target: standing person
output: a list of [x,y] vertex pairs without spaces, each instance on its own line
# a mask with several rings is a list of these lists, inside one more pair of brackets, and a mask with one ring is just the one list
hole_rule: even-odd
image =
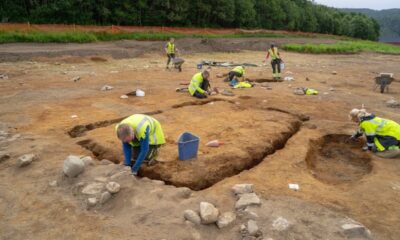
[[367,141],[367,148],[364,150],[369,150],[373,152],[378,156],[384,158],[400,158],[400,125],[394,121],[377,117],[373,114],[369,113],[364,109],[353,109],[349,114],[350,120],[354,122],[359,124],[359,128],[354,135],[352,135],[350,139],[354,140],[360,137],[365,134]]
[[207,94],[210,94],[211,91],[209,90],[210,86],[209,79],[210,74],[209,71],[205,70],[202,72],[196,73],[192,78],[188,88],[190,95],[194,96],[194,97],[202,99],[203,98],[207,98]]
[[176,55],[174,54],[179,51],[178,50],[175,46],[175,40],[174,38],[170,38],[169,42],[165,45],[165,51],[167,55],[168,59],[167,62],[166,69],[169,69],[169,65],[172,60],[172,64]]
[[272,43],[268,51],[266,58],[266,61],[271,55],[271,63],[273,74],[273,79],[275,80],[279,80],[280,78],[281,69],[280,65],[282,61],[278,48]]
[[243,66],[238,66],[234,68],[228,73],[227,81],[231,84],[229,85],[234,86],[238,84],[238,80],[235,78],[242,78],[242,80],[244,79],[245,69],[245,67]]
[[124,165],[131,166],[132,174],[137,175],[143,161],[148,159],[148,163],[154,162],[157,155],[159,147],[166,142],[161,125],[157,120],[149,116],[141,114],[135,114],[123,120],[118,124],[116,126],[116,132],[118,139],[122,141],[124,156]]

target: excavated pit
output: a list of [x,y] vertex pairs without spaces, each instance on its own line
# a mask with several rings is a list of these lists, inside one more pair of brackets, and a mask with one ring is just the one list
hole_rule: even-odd
[[316,141],[311,141],[311,146],[306,158],[308,168],[311,169],[313,176],[324,183],[333,184],[351,183],[359,180],[372,171],[371,159],[368,153],[362,150],[363,142],[361,141],[351,142],[347,141],[350,137],[347,135],[337,135],[327,135]]
[[[299,117],[282,111],[254,109],[244,109],[228,102],[214,99],[214,101],[191,102],[173,106],[170,110],[157,115],[157,119],[163,123],[163,129],[166,136],[166,144],[162,147],[158,158],[160,162],[153,166],[142,165],[139,175],[153,179],[162,180],[169,184],[179,187],[185,186],[195,190],[205,189],[226,178],[237,174],[244,170],[248,170],[260,163],[267,156],[284,147],[288,140],[299,131],[302,121]],[[98,160],[107,159],[117,163],[123,161],[121,144],[116,138],[112,125],[91,130],[86,133],[87,138],[78,140],[77,144],[91,151]],[[178,153],[176,141],[180,134],[185,131],[192,132],[200,137],[199,155],[196,159],[185,161],[178,160]],[[222,140],[226,144],[218,148],[211,148],[204,146],[207,142],[216,139]]]

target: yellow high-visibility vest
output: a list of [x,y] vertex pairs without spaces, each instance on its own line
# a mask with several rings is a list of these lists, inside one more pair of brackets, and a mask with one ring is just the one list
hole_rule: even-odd
[[376,136],[390,136],[400,141],[400,125],[394,121],[377,117],[374,118],[369,120],[365,120],[360,123],[360,128],[363,133],[367,136],[374,136],[374,143],[378,151],[384,151],[385,147],[381,144]]
[[197,73],[192,77],[190,84],[188,88],[190,94],[193,96],[196,91],[196,90],[200,93],[205,93],[205,92],[200,86],[202,85],[203,81],[204,80],[201,72]]
[[149,145],[158,145],[165,144],[165,139],[163,131],[159,122],[155,119],[149,116],[141,114],[135,114],[125,119],[116,125],[116,131],[120,124],[127,124],[132,127],[135,137],[133,141],[129,143],[133,146],[139,146],[139,141],[146,137],[146,130],[149,126]]
[[277,47],[273,47],[275,48],[270,48],[268,51],[272,59],[273,60],[280,59],[278,49]]
[[232,70],[233,72],[237,72],[238,73],[242,76],[244,75],[245,71],[243,67],[242,66],[238,66],[233,69]]
[[174,54],[175,52],[175,44],[170,42],[168,42],[167,45],[167,53],[170,54]]

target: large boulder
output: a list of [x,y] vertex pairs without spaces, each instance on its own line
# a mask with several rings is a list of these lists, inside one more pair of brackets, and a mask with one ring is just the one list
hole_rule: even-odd
[[82,173],[84,171],[85,165],[84,161],[77,156],[70,155],[65,159],[63,167],[63,171],[65,175],[72,178],[73,177],[75,177]]
[[200,205],[200,215],[203,224],[208,224],[215,223],[218,219],[219,214],[219,210],[212,204],[207,202],[201,202]]

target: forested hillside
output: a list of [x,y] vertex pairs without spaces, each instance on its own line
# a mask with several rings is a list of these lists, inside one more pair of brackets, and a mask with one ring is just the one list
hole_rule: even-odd
[[345,13],[335,9],[315,4],[307,0],[117,0],[1,0],[0,5],[0,18],[2,22],[60,23],[71,24],[88,24],[105,25],[109,24],[122,25],[157,26],[217,27],[232,28],[259,28],[336,34],[365,39],[377,40],[379,36],[379,26],[376,21],[362,14]]
[[344,11],[349,12],[356,12],[365,14],[377,20],[380,26],[380,40],[386,42],[400,42],[400,9],[390,9],[378,11],[369,9],[343,9]]

